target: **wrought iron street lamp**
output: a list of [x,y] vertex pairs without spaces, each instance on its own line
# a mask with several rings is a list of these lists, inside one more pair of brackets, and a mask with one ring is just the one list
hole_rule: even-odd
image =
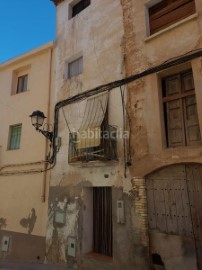
[[42,112],[38,110],[36,111],[35,111],[30,115],[32,124],[35,128],[35,129],[41,133],[52,142],[53,136],[53,132],[44,130],[45,129],[40,129],[43,125],[44,119],[46,118],[43,112]]

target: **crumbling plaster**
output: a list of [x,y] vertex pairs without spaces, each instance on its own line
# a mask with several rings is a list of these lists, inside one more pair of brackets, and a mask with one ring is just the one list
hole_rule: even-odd
[[[51,179],[49,197],[49,219],[47,231],[47,260],[54,262],[66,262],[70,266],[79,267],[80,264],[81,269],[91,269],[88,267],[94,267],[99,270],[102,264],[94,266],[83,254],[82,240],[83,226],[83,209],[85,208],[83,194],[83,189],[95,186],[112,186],[113,190],[113,213],[114,235],[114,260],[113,269],[131,269],[131,265],[135,264],[133,240],[128,241],[130,234],[134,234],[131,223],[131,218],[132,212],[131,207],[133,195],[131,197],[132,184],[131,177],[127,168],[127,178],[124,177],[123,142],[121,136],[118,140],[118,161],[80,163],[68,164],[69,131],[67,123],[71,131],[78,131],[85,110],[86,100],[66,107],[60,110],[59,119],[59,130],[58,135],[62,140],[61,146],[57,156],[57,161],[56,165],[51,173]],[[123,49],[123,35],[124,37],[123,24],[122,9],[120,1],[115,0],[91,1],[91,5],[73,18],[68,21],[69,7],[70,1],[66,0],[57,6],[57,31],[56,54],[56,77],[55,86],[56,92],[55,96],[56,102],[103,84],[120,79],[125,77]],[[120,134],[123,132],[123,125],[122,106],[120,89],[115,89],[110,92],[108,105],[109,124],[116,126]],[[72,61],[83,54],[83,73],[78,76],[66,80],[63,75],[64,73],[65,61]],[[60,227],[54,223],[54,210],[53,205],[64,202],[65,197],[67,199],[66,224]],[[116,199],[124,199],[126,206],[126,224],[122,225],[116,224]],[[76,258],[67,257],[67,245],[69,237],[76,237]],[[70,214],[67,209],[72,206],[73,208]],[[125,255],[120,258],[121,253]],[[119,244],[124,241],[124,245]],[[130,264],[126,261],[130,259]]]
[[[161,78],[170,74],[187,69],[192,68],[194,79],[200,128],[202,131],[201,102],[202,98],[200,89],[202,81],[201,70],[201,62],[199,58],[193,60],[187,64],[145,77],[128,85],[128,108],[131,119],[131,132],[132,164],[130,171],[131,175],[136,176],[144,176],[157,169],[165,166],[177,163],[195,162],[202,163],[202,151],[201,147],[189,147],[167,148],[165,142],[164,122],[162,114],[162,108],[161,99],[162,97]],[[196,0],[196,14],[187,19],[159,32],[149,37],[147,36],[146,9],[149,1],[133,1],[127,0],[122,2],[124,15],[124,26],[125,30],[124,41],[124,48],[126,76],[137,73],[153,66],[163,63],[168,60],[192,51],[201,48],[201,31],[202,21],[200,15],[202,8],[201,1]]]

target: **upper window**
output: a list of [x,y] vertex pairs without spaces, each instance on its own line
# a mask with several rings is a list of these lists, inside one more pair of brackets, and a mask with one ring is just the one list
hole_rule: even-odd
[[28,75],[26,74],[22,76],[20,76],[18,77],[17,88],[17,93],[25,92],[27,91],[27,87]]
[[166,27],[194,13],[195,13],[195,1],[193,0],[163,0],[149,8],[149,14],[150,30],[150,34],[153,34]]
[[71,18],[75,16],[81,12],[83,10],[88,7],[91,3],[91,1],[89,0],[80,0],[82,1],[77,2],[79,1],[73,1],[73,4],[69,7],[71,8],[70,12],[71,14],[70,13],[70,18]]
[[13,70],[12,75],[12,86],[11,95],[19,94],[20,93],[27,92],[28,90],[29,79],[30,73],[31,65],[27,65],[17,68],[19,69]]
[[201,137],[198,119],[197,108],[195,94],[193,75],[191,70],[182,73],[176,74],[167,78],[163,79],[163,93],[164,115],[165,125],[167,140],[167,146],[172,147],[190,145],[196,145],[201,144]]
[[20,143],[21,135],[22,125],[20,124],[18,125],[16,125],[10,126],[9,132],[9,136],[8,149],[10,150],[19,149],[20,147]]
[[83,72],[83,57],[81,57],[69,63],[67,63],[67,69],[65,73],[67,73],[65,77],[71,78],[72,77],[77,76]]

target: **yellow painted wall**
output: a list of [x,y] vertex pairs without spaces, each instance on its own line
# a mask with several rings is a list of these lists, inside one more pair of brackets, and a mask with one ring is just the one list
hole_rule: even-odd
[[[44,163],[40,161],[45,160],[46,154],[46,139],[41,134],[37,133],[31,124],[31,120],[29,116],[34,110],[42,110],[47,117],[49,109],[49,101],[51,90],[53,86],[50,80],[50,65],[53,65],[53,42],[47,44],[29,52],[21,56],[10,60],[0,65],[0,121],[1,125],[0,140],[1,149],[0,154],[0,218],[5,219],[5,225],[1,226],[2,230],[28,234],[29,232],[29,225],[26,226],[26,220],[29,224],[29,219],[32,213],[32,209],[35,209],[35,213],[36,219],[31,234],[41,236],[45,236],[47,217],[47,190],[49,173],[46,178],[47,185],[45,189],[46,201],[43,203],[44,172],[33,174],[35,170],[39,171],[44,169]],[[21,136],[20,149],[14,150],[8,150],[9,125],[22,124],[22,131]],[[15,92],[17,87],[14,75],[16,71],[20,72],[24,69],[28,71],[28,91],[17,94]],[[49,118],[45,120],[49,123]]]

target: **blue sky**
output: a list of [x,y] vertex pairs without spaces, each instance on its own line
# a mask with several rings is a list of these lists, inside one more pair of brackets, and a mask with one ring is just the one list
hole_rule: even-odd
[[56,28],[55,24],[56,20],[56,9],[53,3],[49,0],[0,0],[0,63],[1,63],[12,58],[55,39],[55,32]]

